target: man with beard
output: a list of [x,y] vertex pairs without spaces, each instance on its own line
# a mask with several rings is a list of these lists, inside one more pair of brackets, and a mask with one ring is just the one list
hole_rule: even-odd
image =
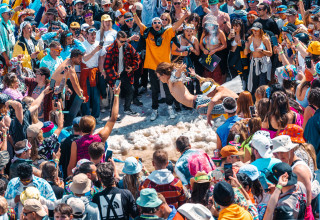
[[[156,119],[158,115],[158,94],[160,90],[159,87],[159,80],[155,72],[155,70],[160,62],[170,62],[171,48],[171,40],[175,35],[175,31],[180,27],[183,22],[190,14],[190,12],[186,12],[183,17],[170,28],[164,30],[161,19],[158,17],[152,18],[152,27],[147,28],[141,21],[138,17],[136,11],[136,6],[133,6],[131,10],[134,16],[134,19],[137,25],[139,26],[142,37],[145,41],[146,45],[146,53],[144,67],[145,69],[149,69],[150,75],[149,75],[152,93],[152,107],[153,111],[150,120],[152,121]],[[168,111],[171,119],[175,119],[175,114],[172,106],[174,99],[170,93],[169,89],[167,84],[163,84],[166,96],[166,103],[168,106]]]
[[53,74],[51,78],[51,80],[55,80],[55,86],[56,86],[60,87],[56,90],[55,89],[55,94],[58,95],[58,99],[60,99],[59,95],[61,95],[62,91],[63,91],[65,86],[68,79],[70,79],[72,86],[74,90],[77,95],[75,97],[67,115],[65,122],[65,126],[69,126],[72,125],[72,121],[79,111],[82,103],[85,99],[83,95],[83,92],[80,86],[76,71],[75,70],[75,66],[81,64],[84,53],[77,49],[72,49],[70,58],[66,59],[56,70]]
[[78,22],[81,26],[81,24],[85,23],[82,14],[84,10],[84,1],[80,0],[75,0],[74,3],[75,12],[68,16],[67,16],[66,20],[66,24],[67,24],[69,28],[71,26],[69,25],[73,22]]

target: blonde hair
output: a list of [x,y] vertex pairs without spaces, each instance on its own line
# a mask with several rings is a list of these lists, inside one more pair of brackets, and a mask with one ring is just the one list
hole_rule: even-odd
[[316,158],[316,153],[313,145],[308,143],[301,143],[299,146],[307,152],[308,156],[309,164],[311,159],[312,161],[312,162],[314,165],[314,169],[316,172],[317,168]]
[[2,215],[7,213],[8,209],[8,203],[6,199],[2,196],[0,196],[0,214]]

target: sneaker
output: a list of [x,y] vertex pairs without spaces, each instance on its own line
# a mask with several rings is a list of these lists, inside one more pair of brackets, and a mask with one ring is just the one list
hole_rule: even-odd
[[151,115],[150,120],[153,121],[157,118],[158,114],[158,110],[156,109],[154,109]]
[[97,119],[96,117],[96,122],[97,124],[101,124],[105,123],[100,115]]
[[133,98],[133,104],[137,106],[143,106],[143,103],[142,102],[137,99],[139,98],[135,98],[134,100]]
[[116,122],[120,123],[118,122],[121,122],[122,118],[119,116],[121,115],[119,115],[116,121]]
[[147,87],[144,87],[140,90],[139,95],[143,94],[147,92]]
[[123,112],[127,115],[135,116],[139,114],[138,113],[133,111],[130,109],[126,110]]
[[170,120],[171,119],[175,119],[176,117],[175,113],[172,107],[173,106],[168,106],[168,111]]
[[105,108],[101,108],[100,112],[103,113],[107,112],[106,111],[106,109]]

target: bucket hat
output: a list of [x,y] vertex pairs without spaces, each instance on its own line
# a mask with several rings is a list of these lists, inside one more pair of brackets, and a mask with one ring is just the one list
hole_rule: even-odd
[[147,189],[142,189],[140,192],[140,196],[136,201],[137,205],[142,206],[140,207],[150,208],[154,208],[159,207],[162,203],[162,202],[158,197],[156,190],[152,188],[145,188]]
[[142,165],[141,161],[138,160],[134,157],[128,157],[125,161],[125,163],[122,171],[123,173],[131,175],[139,173],[142,169]]

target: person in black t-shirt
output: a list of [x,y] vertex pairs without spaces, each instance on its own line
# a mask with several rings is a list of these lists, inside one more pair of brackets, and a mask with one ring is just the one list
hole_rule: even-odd
[[129,190],[124,189],[120,189],[116,187],[116,180],[114,176],[114,172],[115,166],[110,162],[106,162],[108,163],[103,163],[99,165],[97,169],[97,173],[99,180],[103,183],[106,188],[101,192],[94,195],[92,202],[97,204],[99,209],[100,215],[101,220],[128,220],[130,216],[134,218],[138,216],[138,212],[136,204],[133,196]]
[[275,21],[269,17],[271,10],[270,11],[270,6],[266,3],[262,2],[264,3],[259,4],[258,7],[258,14],[259,18],[255,20],[254,24],[255,23],[258,22],[262,24],[263,28],[263,30],[271,31],[272,32],[276,35],[279,36],[280,32],[278,27]]

